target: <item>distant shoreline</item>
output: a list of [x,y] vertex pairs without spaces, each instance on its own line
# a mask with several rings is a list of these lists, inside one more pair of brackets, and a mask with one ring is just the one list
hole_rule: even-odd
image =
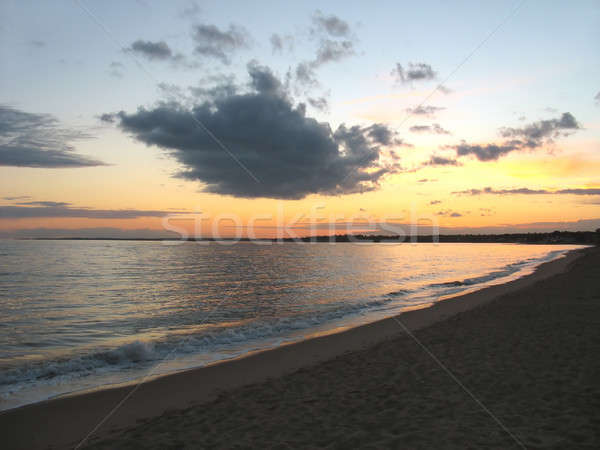
[[4,238],[8,240],[28,241],[35,240],[81,241],[123,241],[174,242],[247,242],[260,244],[269,243],[286,243],[290,242],[297,243],[511,243],[551,245],[556,244],[577,244],[600,245],[600,231],[580,231],[576,232],[564,231],[556,231],[546,233],[516,233],[494,234],[419,235],[411,236],[400,236],[359,234],[323,235],[293,238],[185,238],[129,238],[107,237],[26,237]]

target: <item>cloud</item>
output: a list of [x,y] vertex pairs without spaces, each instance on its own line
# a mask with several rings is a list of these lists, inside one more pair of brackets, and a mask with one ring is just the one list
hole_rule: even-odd
[[347,22],[334,15],[324,15],[320,10],[316,10],[312,17],[312,20],[314,27],[312,31],[315,33],[319,32],[328,34],[335,37],[346,37],[350,35],[351,30]]
[[0,206],[0,219],[52,218],[78,218],[101,219],[133,219],[143,217],[162,217],[168,214],[186,214],[186,212],[176,211],[146,210],[124,209],[118,210],[94,209],[78,207],[74,207],[66,202],[59,202],[39,201],[37,202],[23,203],[19,205]]
[[24,200],[32,198],[29,196],[7,196],[2,198],[4,199],[3,200],[11,201],[20,200]]
[[420,105],[413,108],[406,108],[406,111],[411,115],[418,115],[431,117],[435,115],[437,112],[446,109],[443,107],[439,107],[428,105]]
[[461,217],[464,215],[460,213],[449,209],[445,210],[439,211],[435,215],[453,218]]
[[100,121],[107,123],[115,123],[116,119],[116,115],[111,113],[104,113],[97,117],[101,120]]
[[555,138],[568,135],[581,128],[574,116],[570,112],[565,112],[559,118],[534,122],[519,128],[515,128],[505,127],[500,129],[500,135],[507,139],[504,143],[498,144],[468,144],[464,141],[457,145],[446,147],[455,149],[458,156],[462,156],[473,155],[481,161],[494,161],[507,154],[514,151],[529,150],[535,149],[547,144],[553,143]]
[[315,71],[322,66],[329,63],[338,62],[346,58],[356,54],[354,43],[355,39],[351,37],[352,33],[349,24],[336,16],[331,15],[327,16],[317,10],[313,16],[313,27],[309,30],[312,37],[318,39],[318,46],[315,57],[310,60],[299,62],[292,73],[295,77],[295,81],[300,88],[304,88],[311,89],[319,85]]
[[514,143],[520,147],[536,148],[546,143],[552,142],[555,137],[566,136],[570,132],[581,128],[574,116],[570,112],[565,112],[559,118],[539,121],[530,124],[520,128],[515,128],[505,127],[500,129],[500,135],[505,138],[519,139]]
[[309,89],[318,86],[318,81],[313,67],[309,61],[305,61],[299,63],[296,67],[294,73],[296,82],[301,86],[309,88]]
[[[203,182],[207,192],[246,198],[264,197],[290,199],[299,199],[311,194],[339,195],[376,190],[382,176],[396,169],[379,164],[382,148],[394,142],[395,133],[382,124],[376,124],[366,127],[340,125],[335,131],[326,123],[321,123],[307,116],[304,104],[294,105],[281,88],[281,84],[267,67],[252,63],[248,67],[251,80],[249,92],[239,93],[204,101],[189,109],[176,102],[164,103],[150,109],[140,108],[134,113],[121,112],[113,116],[123,131],[149,146],[156,146],[163,149],[183,166],[180,177]],[[259,182],[249,176],[231,156],[216,144],[199,123],[211,132]]]
[[238,25],[230,24],[228,30],[221,30],[214,25],[201,24],[193,26],[193,32],[192,36],[195,43],[194,52],[201,56],[218,59],[224,64],[230,64],[230,59],[232,54],[239,50],[249,48],[251,44],[251,39],[250,35],[246,29]]
[[[407,83],[415,81],[421,81],[432,80],[436,78],[436,73],[429,64],[421,63],[409,63],[406,69],[398,62],[390,74],[395,77],[397,82],[403,83]],[[442,87],[437,87],[445,93],[443,89],[447,89]]]
[[443,202],[440,200],[433,200],[428,204],[433,205],[440,204]]
[[487,187],[480,189],[469,189],[461,191],[456,191],[452,194],[480,195],[484,194],[505,195],[513,195],[517,194],[528,195],[546,195],[551,194],[566,195],[600,195],[600,188],[571,188],[554,190],[538,189],[532,189],[524,187],[508,189],[495,189],[491,187]]
[[424,133],[443,134],[447,134],[445,135],[452,134],[447,130],[446,130],[436,123],[430,125],[417,125],[410,127],[410,131],[416,133]]
[[337,41],[327,39],[322,41],[319,48],[315,59],[312,63],[313,68],[319,67],[324,64],[331,62],[336,62],[349,56],[351,56],[355,54],[353,43],[347,40]]
[[284,96],[285,94],[283,86],[279,79],[275,76],[269,67],[260,65],[254,60],[248,63],[247,68],[251,80],[249,85],[257,92],[262,94],[279,95]]
[[91,239],[95,238],[108,239],[177,239],[181,236],[169,231],[146,229],[123,229],[112,227],[93,227],[89,228],[77,228],[73,229],[51,228],[31,228],[11,230],[0,230],[0,237],[9,238],[56,238],[60,239],[71,238],[76,238]]
[[581,189],[563,189],[555,193],[565,194],[578,195],[600,195],[600,189],[588,188],[585,188]]
[[187,5],[179,12],[178,16],[183,19],[190,19],[192,20],[197,17],[201,13],[201,9],[199,5],[194,1],[189,1]]
[[319,85],[315,71],[322,66],[329,63],[338,62],[343,59],[351,56],[355,54],[354,44],[350,41],[346,40],[342,41],[335,41],[328,39],[324,39],[320,43],[316,56],[313,60],[305,61],[298,63],[294,72],[296,82],[301,86],[307,88],[313,88]]
[[430,166],[459,166],[460,164],[457,160],[436,155],[432,155],[428,161],[423,164],[423,165]]
[[498,145],[494,144],[478,145],[470,145],[463,141],[462,143],[453,147],[455,149],[458,156],[474,155],[478,159],[481,161],[491,161],[496,160],[501,156],[506,154],[519,148],[517,145],[513,144]]
[[99,166],[105,164],[97,160],[74,153],[72,142],[78,140],[86,139],[92,137],[85,133],[78,131],[61,128],[57,119],[48,114],[37,114],[25,112],[8,106],[0,105],[0,166],[47,168],[66,168]]
[[67,206],[70,204],[65,202],[43,201],[29,201],[27,202],[21,202],[17,203],[17,205],[26,206],[37,206],[54,207],[58,207]]
[[417,182],[421,183],[430,182],[435,182],[439,181],[436,179],[432,179],[425,178],[417,180]]
[[306,101],[314,108],[321,111],[328,111],[328,101],[325,97],[311,98],[309,97]]
[[366,128],[367,135],[372,138],[374,142],[384,145],[390,145],[393,143],[393,139],[395,132],[385,125],[381,124],[375,124]]
[[121,78],[123,75],[122,69],[123,71],[124,66],[123,64],[119,62],[114,61],[109,64],[109,74],[114,77],[117,78]]
[[270,40],[272,51],[273,54],[277,53],[281,53],[285,50],[288,51],[292,51],[294,47],[294,37],[290,35],[282,35],[275,33],[271,35]]
[[[233,95],[239,90],[235,83],[235,75],[221,75],[211,75],[202,77],[199,82],[198,86],[188,88],[195,101],[200,100],[208,100]],[[163,84],[158,86],[173,100],[180,100],[185,97],[182,91],[178,86]],[[256,62],[252,61],[248,64],[253,64]]]
[[38,40],[31,40],[26,43],[29,45],[29,46],[37,48],[42,48],[46,46],[46,44],[44,41]]
[[598,105],[599,103],[600,105],[600,91],[595,95],[594,99]]
[[169,60],[175,56],[167,43],[163,41],[153,42],[152,41],[136,40],[127,48],[124,50],[132,52],[149,60]]

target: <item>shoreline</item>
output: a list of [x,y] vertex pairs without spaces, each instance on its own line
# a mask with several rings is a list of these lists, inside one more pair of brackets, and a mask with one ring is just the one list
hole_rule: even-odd
[[[311,338],[252,353],[199,368],[189,369],[165,375],[159,375],[144,383],[102,427],[94,436],[108,436],[112,430],[133,426],[139,421],[159,416],[167,411],[185,408],[214,400],[221,392],[271,379],[329,360],[350,352],[359,351],[404,333],[396,321],[399,317],[410,331],[422,329],[461,313],[486,304],[501,296],[512,293],[558,274],[565,273],[578,258],[591,250],[585,248],[570,251],[564,256],[538,266],[533,273],[505,283],[490,286],[483,289],[438,301],[431,306],[404,312],[399,315],[335,333]],[[44,401],[0,412],[0,428],[11,448],[43,448],[49,445],[61,447],[71,445],[84,438],[110,410],[132,390],[132,384],[106,388],[64,395]],[[26,430],[36,429],[35,435]]]

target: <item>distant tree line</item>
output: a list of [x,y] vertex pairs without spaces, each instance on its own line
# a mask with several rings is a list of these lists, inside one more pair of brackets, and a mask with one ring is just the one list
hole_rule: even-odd
[[[283,242],[388,242],[411,243],[409,242],[438,243],[512,243],[535,244],[567,244],[600,245],[600,228],[595,231],[576,232],[566,231],[556,231],[545,233],[516,233],[494,234],[469,234],[435,235],[398,236],[390,235],[356,234],[330,235],[316,236],[297,238],[265,238],[259,239],[239,238],[223,238],[219,239],[203,238],[188,238],[187,241],[232,241]],[[99,238],[65,237],[63,238],[32,238],[36,240],[113,240],[136,241],[177,241],[182,239],[170,238]]]

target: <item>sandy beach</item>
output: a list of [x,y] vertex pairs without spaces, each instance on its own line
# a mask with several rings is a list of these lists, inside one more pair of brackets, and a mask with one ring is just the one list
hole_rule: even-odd
[[569,253],[567,257],[542,265],[533,275],[437,303],[434,307],[408,312],[401,316],[222,363],[158,378],[143,384],[131,395],[132,385],[64,397],[0,413],[0,428],[4,448],[74,448],[127,396],[126,401],[83,443],[82,447],[105,448],[174,448],[287,447],[516,448],[597,448],[600,443],[600,250],[594,248]]

